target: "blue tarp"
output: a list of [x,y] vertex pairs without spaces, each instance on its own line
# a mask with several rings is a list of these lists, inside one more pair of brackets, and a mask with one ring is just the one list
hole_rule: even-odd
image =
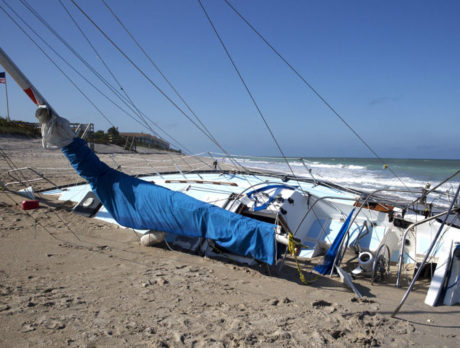
[[326,253],[321,263],[314,267],[314,271],[315,271],[323,275],[330,274],[332,269],[335,257],[336,257],[343,239],[350,223],[351,218],[354,212],[354,208],[345,221],[336,237]]
[[93,191],[114,219],[120,224],[127,227],[138,229],[148,229],[192,237],[201,237],[213,240],[220,246],[232,253],[253,258],[266,263],[273,265],[275,261],[275,225],[259,221],[236,214],[207,203],[195,199],[180,192],[172,191],[168,189],[130,176],[111,168],[101,161],[87,146],[84,140],[76,138],[72,143],[62,149],[72,166],[90,185]]

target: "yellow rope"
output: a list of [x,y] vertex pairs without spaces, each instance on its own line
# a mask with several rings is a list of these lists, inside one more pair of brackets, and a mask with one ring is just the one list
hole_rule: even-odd
[[291,232],[289,232],[288,235],[288,249],[290,253],[294,256],[296,262],[297,268],[299,274],[299,278],[302,283],[306,285],[308,284],[303,273],[302,272],[298,260],[297,256],[298,248],[303,246],[304,247],[300,242],[296,240]]
[[300,248],[309,248],[308,246],[304,245],[301,243],[296,239],[295,238],[291,232],[288,232],[288,249],[290,253],[294,256],[299,276],[300,281],[305,285],[309,285],[315,281],[319,278],[319,275],[317,275],[312,279],[307,281],[300,267],[300,265],[297,256],[298,252]]

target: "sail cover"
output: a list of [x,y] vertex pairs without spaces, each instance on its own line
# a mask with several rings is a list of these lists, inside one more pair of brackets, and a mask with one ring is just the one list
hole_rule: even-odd
[[275,261],[275,225],[259,221],[230,212],[213,205],[200,201],[180,192],[173,191],[146,181],[130,176],[111,168],[100,160],[88,147],[85,141],[77,137],[71,143],[61,149],[79,175],[88,181],[93,191],[107,210],[118,223],[124,226],[137,229],[148,229],[192,237],[198,237],[212,239],[220,246],[232,253],[250,257],[269,264],[273,265]]

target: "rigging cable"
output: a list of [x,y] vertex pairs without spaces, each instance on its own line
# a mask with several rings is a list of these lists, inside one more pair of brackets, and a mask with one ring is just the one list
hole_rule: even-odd
[[[224,0],[225,3],[244,21],[257,36],[264,41],[269,48],[284,62],[305,85],[330,109],[337,118],[342,121],[345,125],[365,146],[383,165],[387,164],[385,162],[376,152],[354,129],[332,106],[302,75],[279,53],[268,41],[265,37],[250,24],[248,20],[244,17],[232,6],[228,0]],[[395,173],[391,167],[388,167],[389,171],[401,182],[406,189],[409,189],[399,176]]]
[[196,114],[190,106],[171,82],[162,71],[159,67],[136,39],[126,26],[116,14],[111,7],[107,4],[105,0],[101,0],[105,6],[111,14],[139,49],[155,69],[162,77],[168,85],[195,118],[199,124],[203,127],[203,129],[207,134],[208,138],[220,149],[229,156],[230,159],[235,166],[240,167],[247,171],[247,169],[231,157],[229,153],[221,146],[217,140],[206,126]]
[[[97,106],[77,85],[72,79],[72,78],[65,73],[57,64],[41,47],[21,26],[5,9],[4,7],[0,5],[0,8],[13,22],[35,45],[68,80],[83,96],[101,115],[106,121],[114,127],[115,126],[111,121]],[[7,6],[8,6],[5,1],[6,0],[2,0]]]
[[[24,187],[24,192],[28,191],[27,190],[27,186],[26,184],[27,180],[21,169],[19,169],[6,152],[0,147],[0,153],[5,160],[8,165],[11,169],[12,170],[17,171],[19,174],[24,180],[19,179],[20,184]],[[71,229],[68,222],[60,216],[57,211],[52,212],[56,215],[56,216],[67,228],[75,237],[76,239],[80,241],[80,239],[76,233]],[[43,198],[39,192],[36,193],[39,198],[43,200]],[[37,220],[34,216],[34,219],[37,223]],[[6,187],[5,185],[5,189],[8,190]],[[31,214],[28,215],[32,216]]]
[[247,171],[245,167],[236,161],[219,143],[212,133],[196,114],[189,105],[183,97],[150,56],[136,39],[126,26],[107,3],[105,0],[101,0],[102,2],[116,20],[125,31],[139,49],[165,81],[175,94],[187,108],[197,121],[203,128],[212,142],[217,146],[226,154],[235,165],[240,167]]
[[[104,77],[100,74],[78,53],[71,46],[62,36],[58,34],[38,12],[29,4],[28,4],[26,0],[19,0],[24,7],[30,12],[61,42],[68,50],[72,52],[73,55],[93,73],[97,77],[121,100],[123,100],[123,98],[119,92],[112,86],[108,82]],[[124,105],[127,105],[126,100]],[[18,17],[20,16],[16,14]]]
[[62,1],[63,0],[58,0],[79,31],[85,39],[114,80],[117,84],[120,89],[124,94],[132,106],[137,112],[139,116],[144,122],[148,129],[154,134],[159,134],[150,127],[145,119],[149,121],[164,134],[176,144],[180,148],[184,149],[186,152],[190,153],[192,152],[183,145],[176,139],[141,111],[135,104],[132,99],[128,94],[100,54],[95,47],[91,42],[80,26],[67,8]]
[[[24,6],[46,26],[68,49],[97,77],[126,105],[133,111],[132,107],[128,104],[112,86],[83,58],[52,28],[46,22],[34,9],[23,0],[20,0]],[[106,95],[79,72],[58,53],[37,33],[10,7],[10,8],[28,27],[32,31],[59,57],[74,71],[97,91],[124,113],[142,126],[146,128],[159,137],[158,133],[151,128],[144,119],[144,124],[130,114]],[[162,127],[156,126],[172,140],[186,151],[191,152],[182,145],[175,139],[161,128]],[[114,127],[115,127],[113,123],[109,122]],[[148,119],[153,123],[155,124],[152,120]]]
[[[201,132],[207,137],[215,144],[215,143],[212,139],[201,126],[196,123],[184,110],[162,90],[142,69],[121,49],[95,22],[75,1],[76,0],[71,0],[72,3],[104,37],[108,40],[115,49],[119,51],[122,56],[150,83],[153,87],[185,117]],[[243,166],[239,164],[239,166],[246,170]]]
[[[115,126],[110,120],[97,106],[76,84],[57,64],[43,49],[21,26],[6,10],[6,9],[1,6],[0,7],[5,13],[15,24],[40,50],[51,62],[69,81],[96,109],[104,118],[108,122],[114,127]],[[75,69],[68,63],[51,47],[47,43],[37,32],[26,23],[22,17],[3,0],[2,0],[5,4],[21,21],[25,23],[27,27],[45,43],[49,48],[69,65],[75,72]],[[91,83],[80,74],[79,75],[83,78],[94,87]],[[202,162],[209,166],[211,165],[204,162]],[[173,162],[175,162],[173,158],[171,158]],[[95,87],[98,91],[100,90]],[[111,99],[107,97],[107,95],[106,98]],[[116,103],[113,104],[117,105]]]
[[[212,21],[202,3],[201,0],[197,0],[212,28],[223,48],[226,54],[229,59],[246,90],[249,96],[268,130],[271,136],[287,165],[293,176],[294,180],[296,180],[300,191],[306,196],[307,194],[304,189],[303,189],[298,177],[295,174],[289,162],[271,129],[256,101],[248,87],[240,72],[223,41]],[[318,217],[315,211],[313,211],[314,215],[318,218]],[[323,225],[322,227],[324,232]]]
[[[79,59],[81,63],[85,65],[101,82],[105,84],[108,89],[112,91],[115,95],[129,107],[132,109],[123,98],[119,92],[112,86],[108,82],[104,77],[100,74],[80,55],[71,47],[69,43],[60,36],[37,11],[29,4],[24,0],[20,0],[21,4],[29,11],[64,45],[71,51],[73,55]],[[49,44],[34,31],[35,34],[49,47],[63,60],[73,69],[73,67],[68,63],[59,55],[56,52]],[[9,8],[32,30],[29,24],[23,19],[10,7]],[[87,80],[84,77],[80,75],[83,79]],[[92,84],[87,81],[90,85]],[[122,110],[123,111],[126,113],[126,111]]]
[[[18,13],[7,4],[5,3],[8,8],[26,25],[28,29],[38,37],[43,43],[71,69],[79,76],[98,92],[109,101],[134,120],[142,125],[141,123],[120,106],[112,100],[103,92],[84,76],[74,67],[48,43],[45,39],[32,28]],[[112,126],[114,126],[112,122]]]
[[291,166],[282,149],[270,127],[267,122],[262,112],[250,90],[248,86],[242,76],[239,70],[231,56],[227,48],[208,14],[201,1],[202,0],[197,0],[199,4],[210,24],[219,41],[238,76],[241,82],[246,90],[259,115],[262,119],[266,127],[277,147],[288,167],[293,176],[297,181],[300,189],[304,192]]
[[62,1],[63,0],[58,0],[77,28],[93,50],[106,69],[112,77],[129,102],[136,111],[139,116],[145,123],[149,129],[154,134],[159,134],[150,128],[145,118],[149,121],[164,134],[170,139],[180,148],[184,149],[186,152],[191,153],[191,151],[189,150],[176,139],[171,135],[169,134],[155,122],[141,111],[135,104],[131,97],[128,94],[100,54],[91,42],[80,26],[67,8]]
[[64,4],[62,0],[58,0],[61,6],[65,11],[72,21],[78,30],[96,55],[107,71],[123,93],[132,106],[135,108],[139,116],[142,117],[140,111],[135,104],[114,74],[93,44],[86,34],[84,32],[73,16]]
[[[57,64],[43,49],[24,29],[6,10],[6,9],[1,6],[0,7],[5,13],[26,36],[30,39],[51,62],[69,81],[96,109],[104,118],[110,124],[114,127],[115,126],[110,120],[97,106]],[[29,30],[39,37],[42,42],[43,42],[60,58],[72,69],[82,78],[90,84],[94,88],[105,97],[115,105],[117,106],[129,116],[139,123],[138,120],[129,115],[126,111],[113,101],[89,81],[80,73],[69,63],[55,50],[32,28],[27,23],[22,17],[3,0],[2,0],[5,5],[27,26]],[[175,164],[174,158],[168,153],[172,160]],[[201,160],[205,165],[209,166],[211,165]],[[72,51],[72,48],[67,44],[68,48]],[[183,161],[190,165],[185,160]],[[32,11],[28,8],[32,13]]]
[[[28,9],[43,25],[47,27],[50,32],[58,38],[98,79],[103,83],[127,106],[135,113],[133,109],[114,87],[100,74],[79,54],[73,49],[69,43],[58,34],[36,10],[24,0],[20,0],[24,7]],[[142,126],[143,126],[159,137],[158,133],[153,130],[145,120],[139,117],[144,123],[142,123],[117,104],[84,77],[69,63],[61,56],[42,38],[35,32],[34,32],[41,40],[73,70],[82,78],[102,95],[124,113]],[[176,140],[166,132],[157,126],[160,130],[181,147],[188,151],[189,151]],[[22,19],[23,22],[33,31],[27,23]],[[153,121],[149,119],[150,122],[154,123]],[[16,13],[19,18],[20,16]]]
[[215,140],[214,136],[211,133],[207,128],[201,121],[193,111],[188,104],[177,90],[170,81],[160,69],[156,63],[155,63],[151,57],[144,49],[120,19],[106,2],[105,0],[101,0],[105,6],[120,25],[125,31],[135,44],[139,48],[143,54],[162,77],[178,97],[184,104],[191,113],[200,124],[203,128],[203,129],[211,138]]

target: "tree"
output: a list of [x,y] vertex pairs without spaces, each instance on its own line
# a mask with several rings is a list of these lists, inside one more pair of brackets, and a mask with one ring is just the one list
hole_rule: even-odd
[[119,136],[119,133],[118,128],[113,126],[114,127],[112,127],[107,130],[107,134],[110,136],[117,137]]
[[108,142],[108,138],[107,134],[103,133],[105,132],[101,130],[99,130],[95,132],[93,136],[94,136],[94,140],[96,143],[100,143],[107,144]]

